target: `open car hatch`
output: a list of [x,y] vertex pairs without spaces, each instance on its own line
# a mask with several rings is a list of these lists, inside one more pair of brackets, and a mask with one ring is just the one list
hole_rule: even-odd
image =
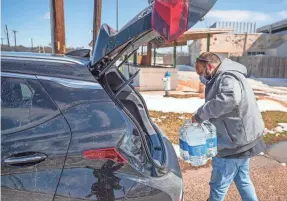
[[[167,149],[159,129],[150,118],[146,104],[142,96],[136,91],[131,82],[136,76],[139,70],[127,80],[119,70],[117,66],[114,65],[117,60],[124,55],[130,55],[141,46],[150,42],[157,48],[164,44],[175,40],[187,30],[200,20],[211,8],[214,4],[216,0],[155,0],[146,8],[135,17],[117,33],[106,24],[102,25],[98,35],[90,67],[91,72],[113,101],[129,118],[133,123],[136,129],[134,133],[138,133],[148,158],[150,162],[154,164],[155,170],[155,175],[163,174],[168,171],[167,168],[169,163]],[[123,64],[123,61],[119,66]]]
[[176,40],[177,38],[203,18],[206,14],[213,6],[217,0],[155,0],[146,8],[137,15],[120,30],[117,32],[107,25],[103,24],[100,29],[94,49],[91,65],[91,71],[95,76],[103,75],[103,72],[117,61],[116,60],[125,54],[130,54],[142,45],[152,42],[153,46],[159,47],[168,42]]

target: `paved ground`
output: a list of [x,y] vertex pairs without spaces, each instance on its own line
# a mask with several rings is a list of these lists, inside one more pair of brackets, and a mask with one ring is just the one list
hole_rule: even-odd
[[[257,156],[252,159],[251,164],[251,176],[256,189],[257,194],[260,201],[287,201],[287,168],[278,163],[277,161],[269,159],[264,156]],[[204,201],[208,198],[209,192],[209,187],[208,183],[210,179],[211,171],[210,165],[209,167],[197,169],[197,170],[190,169],[184,170],[183,175],[185,194],[185,201]],[[225,201],[241,201],[240,197],[234,184],[232,184],[227,194]]]

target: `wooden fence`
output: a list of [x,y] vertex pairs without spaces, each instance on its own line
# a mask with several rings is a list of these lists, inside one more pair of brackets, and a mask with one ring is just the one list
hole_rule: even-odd
[[230,59],[238,62],[246,66],[248,71],[248,76],[262,77],[271,78],[287,78],[287,58],[285,57],[264,56],[243,56],[241,57],[230,57]]

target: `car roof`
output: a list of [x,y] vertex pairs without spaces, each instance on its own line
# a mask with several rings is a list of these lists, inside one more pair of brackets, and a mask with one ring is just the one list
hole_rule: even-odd
[[37,59],[45,59],[57,62],[61,62],[62,61],[66,62],[70,62],[78,64],[87,65],[88,62],[89,64],[89,59],[76,57],[69,56],[57,54],[45,53],[26,52],[17,52],[1,51],[1,56],[3,57],[22,58]]
[[82,59],[61,55],[47,54],[39,53],[17,52],[1,52],[1,71],[5,72],[26,74],[56,77],[70,79],[82,80],[95,82],[95,79],[90,72],[88,68],[90,61],[87,59]]

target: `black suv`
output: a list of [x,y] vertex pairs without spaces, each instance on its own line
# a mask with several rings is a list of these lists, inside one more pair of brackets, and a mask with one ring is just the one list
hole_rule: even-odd
[[180,35],[188,28],[202,18],[215,2],[210,0],[204,4],[200,1],[191,1],[200,3],[194,8],[187,4],[182,7],[185,12],[179,20],[185,20],[188,25],[171,36],[165,32],[170,25],[159,20],[160,1],[154,2],[117,33],[106,25],[102,25],[93,55],[90,59],[71,56],[2,52],[1,59],[1,152],[2,156],[1,167],[1,200],[6,201],[53,201],[99,200],[103,201],[124,200],[177,201],[183,199],[183,189],[181,171],[172,145],[155,124],[150,119],[146,105],[143,99],[130,83],[136,75],[127,80],[113,63],[120,57],[132,54],[139,46],[151,41],[155,47],[162,45],[165,40],[174,39]]

